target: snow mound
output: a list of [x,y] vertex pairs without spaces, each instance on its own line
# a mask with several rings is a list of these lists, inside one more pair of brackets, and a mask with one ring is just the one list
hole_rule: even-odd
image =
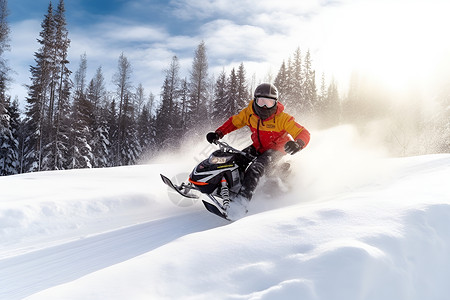
[[[171,204],[165,187],[160,187],[158,192],[149,193],[137,187],[148,179],[156,180],[162,168],[167,173],[178,171],[167,165],[155,165],[135,167],[144,172],[135,176],[126,169],[102,174],[104,180],[117,182],[123,179],[111,180],[119,173],[127,177],[149,176],[146,180],[133,186],[130,199],[139,200],[139,205],[114,209],[110,206],[100,214],[91,209],[85,209],[75,219],[87,225],[94,234],[75,240],[76,234],[70,229],[60,230],[73,239],[63,242],[55,232],[41,234],[52,242],[59,241],[59,246],[44,245],[37,251],[21,252],[11,245],[0,264],[0,279],[8,285],[0,287],[0,298],[25,299],[308,299],[382,299],[441,300],[448,299],[450,270],[450,192],[448,185],[450,174],[450,155],[431,155],[400,159],[386,159],[377,161],[377,171],[356,184],[346,178],[341,186],[326,186],[326,192],[320,193],[319,185],[326,185],[327,176],[320,176],[299,182],[292,191],[279,198],[265,198],[260,192],[251,204],[250,215],[233,223],[229,223],[206,212],[200,203],[181,208]],[[92,215],[110,217],[109,231],[105,232],[105,225],[96,222]],[[310,165],[293,161],[293,165],[307,171]],[[298,192],[309,186],[313,187],[313,192],[303,193]],[[137,224],[122,225],[134,218]],[[63,201],[54,200],[58,205],[67,208]],[[111,196],[115,204],[121,201]],[[19,225],[17,231],[27,231]],[[23,201],[25,206],[33,201]],[[145,207],[145,213],[137,212]]]

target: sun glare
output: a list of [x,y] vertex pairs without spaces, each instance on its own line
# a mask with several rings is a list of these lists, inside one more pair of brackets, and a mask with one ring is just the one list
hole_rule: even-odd
[[404,93],[412,87],[428,83],[430,75],[450,48],[447,39],[440,33],[446,28],[443,23],[446,19],[444,11],[435,6],[411,1],[412,2],[394,5],[386,2],[384,5],[364,3],[360,5],[353,4],[344,13],[340,12],[330,25],[335,36],[329,39],[332,43],[330,51],[334,51],[335,57],[339,62],[335,68],[350,68],[349,72],[357,72],[375,81],[393,93]]

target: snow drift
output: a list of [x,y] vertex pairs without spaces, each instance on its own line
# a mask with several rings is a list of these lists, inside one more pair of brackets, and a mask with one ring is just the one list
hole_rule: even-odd
[[95,170],[58,171],[29,174],[0,178],[0,299],[339,299],[449,299],[450,254],[450,154],[445,154],[393,159],[381,157],[374,147],[353,140],[354,134],[347,128],[340,128],[340,143],[345,142],[353,147],[336,147],[331,134],[317,134],[309,149],[290,159],[296,174],[290,179],[291,191],[276,198],[267,198],[259,191],[250,205],[250,215],[232,224],[207,212],[200,203],[175,203],[159,177],[159,172],[173,177],[188,172],[195,164],[153,163],[146,165]]

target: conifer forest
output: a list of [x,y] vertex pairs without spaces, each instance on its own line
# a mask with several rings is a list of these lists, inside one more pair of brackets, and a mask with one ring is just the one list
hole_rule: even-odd
[[[229,71],[224,70],[219,74],[212,74],[208,68],[208,49],[205,41],[199,41],[197,48],[192,50],[192,62],[188,76],[180,75],[180,62],[176,54],[169,60],[161,78],[162,85],[160,91],[149,91],[140,83],[132,82],[132,64],[124,52],[117,59],[117,69],[112,82],[115,89],[109,90],[102,69],[98,67],[93,78],[87,78],[88,54],[81,56],[79,66],[72,66],[68,58],[71,40],[66,22],[64,0],[59,0],[55,6],[50,2],[48,10],[44,12],[39,35],[37,39],[38,49],[34,54],[34,64],[30,66],[29,82],[25,83],[28,93],[26,99],[12,99],[8,85],[14,66],[8,64],[8,51],[14,51],[9,44],[11,32],[8,22],[7,0],[0,0],[0,175],[10,175],[36,171],[110,167],[137,164],[163,151],[172,151],[178,149],[186,138],[198,139],[204,137],[208,131],[213,131],[227,119],[248,105],[255,87],[263,81],[270,81],[277,86],[280,96],[279,100],[300,123],[313,132],[349,123],[355,126],[361,135],[376,135],[380,143],[385,144],[392,154],[398,156],[445,152],[450,152],[450,94],[445,91],[436,91],[435,101],[438,107],[433,114],[425,114],[419,105],[398,106],[378,87],[355,75],[349,81],[349,86],[344,90],[338,88],[338,83],[334,79],[326,80],[326,74],[316,74],[311,51],[299,47],[293,50],[291,56],[284,59],[274,75],[255,80],[254,75],[247,73],[244,63],[237,65]],[[19,103],[26,103],[22,112]],[[411,96],[411,104],[418,100]]]

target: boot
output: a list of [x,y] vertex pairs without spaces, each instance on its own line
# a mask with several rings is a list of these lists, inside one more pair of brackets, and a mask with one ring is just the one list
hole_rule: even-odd
[[257,160],[254,163],[249,166],[245,174],[244,180],[243,181],[242,186],[238,194],[239,198],[244,199],[246,199],[248,203],[252,198],[255,190],[261,177],[263,176],[264,172],[264,164]]

